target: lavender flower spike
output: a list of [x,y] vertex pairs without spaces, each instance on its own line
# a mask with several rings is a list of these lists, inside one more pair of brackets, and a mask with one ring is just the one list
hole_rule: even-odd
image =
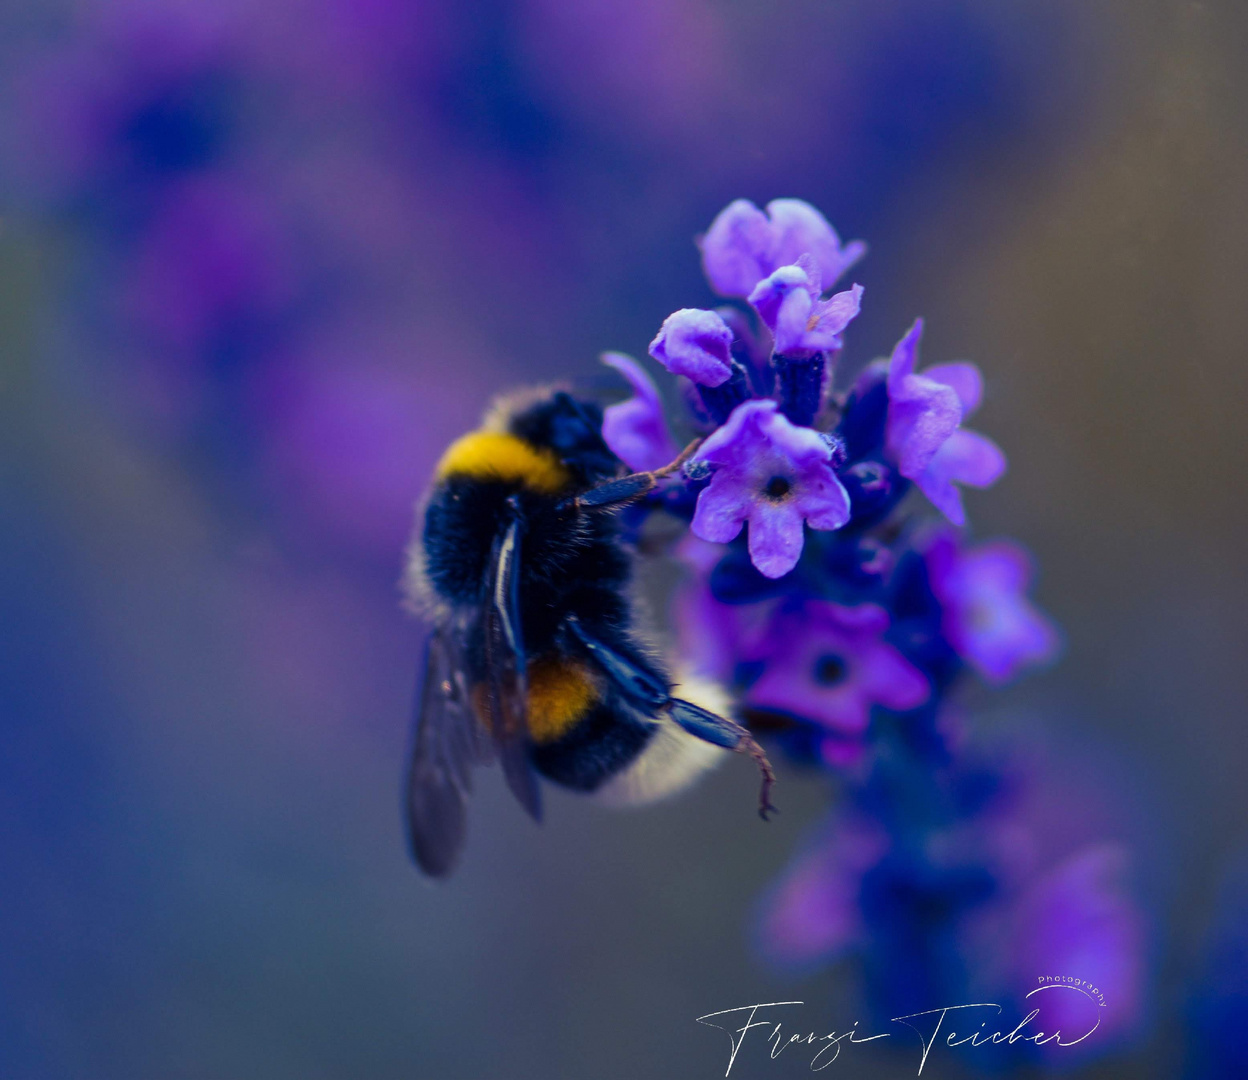
[[982,379],[975,365],[964,362],[934,366],[921,375],[915,371],[923,323],[919,318],[896,346],[890,359],[887,383],[889,402],[885,440],[887,452],[896,463],[902,475],[912,479],[937,508],[955,525],[965,525],[965,511],[955,482],[988,487],[1005,472],[1005,454],[986,436],[960,428],[961,421],[978,407],[982,394]]
[[602,435],[609,449],[632,470],[641,472],[660,468],[676,458],[678,448],[667,426],[658,392],[652,380],[632,357],[616,352],[604,352],[601,356],[602,362],[618,371],[631,385],[634,396],[624,401],[607,407],[603,413]]
[[795,426],[778,412],[777,403],[771,400],[749,400],[735,409],[726,423],[705,440],[694,459],[716,467],[709,485],[699,494],[691,531],[705,540],[727,544],[739,534],[744,523],[749,522],[748,546],[752,563],[768,578],[780,578],[795,567],[803,547],[803,521],[815,529],[836,530],[850,519],[849,499],[831,464],[832,450],[828,442],[812,429]]
[[748,200],[738,198],[719,213],[700,242],[705,273],[713,289],[723,296],[747,298],[757,284],[780,267],[795,263],[800,256],[809,254],[825,283],[830,286],[867,252],[866,245],[858,240],[843,246],[835,230],[813,206],[799,199],[776,199],[767,204],[765,213]]
[[856,284],[849,290],[836,294],[825,301],[820,300],[821,278],[819,269],[811,257],[803,255],[795,264],[781,267],[763,280],[750,292],[749,300],[774,335],[776,355],[811,354],[841,349],[840,334],[859,313],[863,287]]
[[733,338],[732,330],[716,312],[687,308],[678,310],[667,318],[649,348],[649,353],[673,374],[686,376],[700,386],[717,387],[728,381],[732,373],[731,349]]

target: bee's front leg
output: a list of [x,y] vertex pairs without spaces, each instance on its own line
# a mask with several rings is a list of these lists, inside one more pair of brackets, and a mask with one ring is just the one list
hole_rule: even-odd
[[569,501],[579,509],[592,510],[614,510],[642,497],[654,489],[659,481],[677,472],[691,456],[700,444],[702,439],[695,439],[687,445],[678,457],[667,465],[652,471],[634,473],[601,483]]

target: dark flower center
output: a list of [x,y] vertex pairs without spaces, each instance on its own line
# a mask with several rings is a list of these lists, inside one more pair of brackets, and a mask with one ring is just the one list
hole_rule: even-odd
[[824,654],[817,659],[814,672],[815,681],[824,686],[833,686],[843,681],[847,674],[847,667],[842,657],[834,654]]
[[790,480],[782,476],[773,476],[766,485],[764,491],[766,496],[773,501],[778,501],[784,498],[790,491],[792,487]]

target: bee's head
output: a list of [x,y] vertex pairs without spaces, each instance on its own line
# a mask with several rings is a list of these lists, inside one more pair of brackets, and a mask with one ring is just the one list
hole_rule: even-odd
[[529,406],[513,416],[508,426],[512,433],[537,447],[547,447],[554,451],[576,479],[579,485],[587,486],[607,477],[614,476],[620,470],[620,462],[608,448],[602,437],[602,410],[594,403],[578,399],[560,389],[547,398]]

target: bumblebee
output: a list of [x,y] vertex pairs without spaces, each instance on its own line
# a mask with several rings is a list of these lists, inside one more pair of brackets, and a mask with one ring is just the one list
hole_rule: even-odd
[[405,792],[405,808],[411,852],[422,872],[442,878],[453,870],[464,843],[467,799],[474,767],[499,761],[509,789],[534,820],[542,817],[539,778],[614,803],[647,802],[676,790],[719,759],[718,747],[750,754],[763,772],[759,813],[766,819],[773,774],[763,751],[745,728],[720,714],[725,708],[712,689],[686,683],[676,698],[672,678],[638,633],[628,592],[635,553],[623,534],[618,512],[677,472],[696,444],[669,465],[653,472],[629,473],[603,442],[601,409],[564,391],[545,391],[498,405],[480,429],[460,437],[443,454],[420,513],[405,578],[407,595],[435,624],[427,641]]

